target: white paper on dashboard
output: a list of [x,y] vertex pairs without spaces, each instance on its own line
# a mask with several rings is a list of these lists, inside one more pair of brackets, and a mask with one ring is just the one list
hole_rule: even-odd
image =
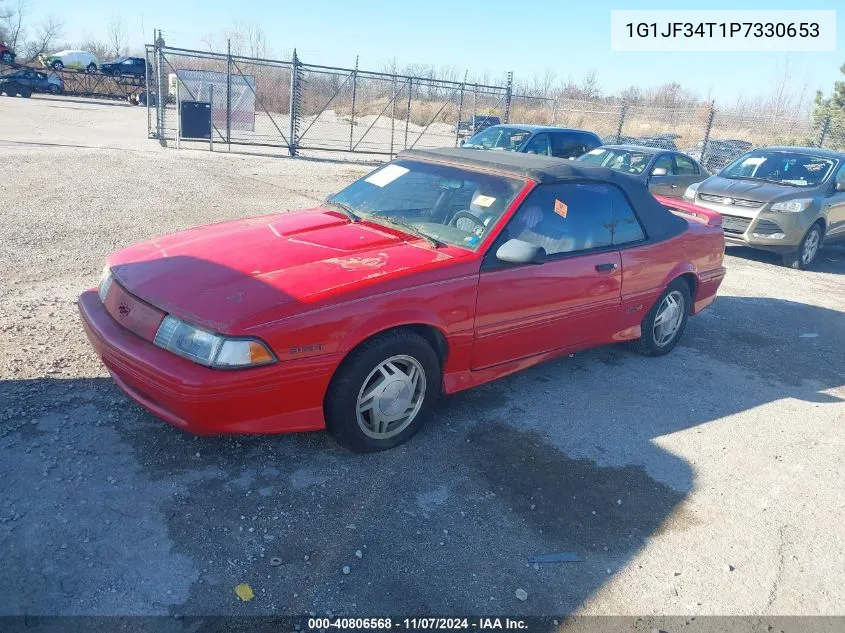
[[409,169],[396,165],[388,165],[366,178],[365,181],[379,187],[383,187],[409,172]]

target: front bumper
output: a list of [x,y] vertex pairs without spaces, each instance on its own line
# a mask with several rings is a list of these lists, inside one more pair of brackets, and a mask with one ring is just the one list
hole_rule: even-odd
[[100,301],[96,289],[81,294],[78,304],[85,331],[96,352],[117,384],[127,395],[153,414],[182,429],[201,435],[237,433],[281,433],[324,429],[325,425],[322,408],[323,398],[332,374],[340,359],[331,356],[281,363],[252,369],[232,370],[217,370],[204,367],[157,347],[121,326],[109,315]]
[[799,246],[805,234],[817,217],[814,212],[789,213],[773,212],[765,209],[757,211],[748,211],[732,206],[708,203],[697,198],[695,204],[717,211],[722,215],[722,223],[726,245],[742,245],[778,253],[794,252]]

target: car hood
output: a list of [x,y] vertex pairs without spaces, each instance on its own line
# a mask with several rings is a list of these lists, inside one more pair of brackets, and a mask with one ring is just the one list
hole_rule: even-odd
[[756,201],[763,203],[794,198],[813,197],[818,189],[811,187],[801,188],[765,182],[724,178],[717,176],[712,176],[702,182],[698,189],[699,194],[705,194],[732,197]]
[[327,299],[355,293],[366,297],[375,283],[402,276],[471,253],[462,249],[448,247],[436,248],[423,241],[365,221],[355,223],[327,209],[312,209],[265,216],[195,228],[141,243],[115,253],[109,260],[109,266],[118,282],[134,295],[167,312],[199,325],[221,332],[260,325],[264,316],[268,320],[279,316],[280,308],[289,313],[323,305]]

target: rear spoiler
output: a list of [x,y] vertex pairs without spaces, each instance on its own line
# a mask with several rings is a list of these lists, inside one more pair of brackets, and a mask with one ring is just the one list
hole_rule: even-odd
[[667,197],[658,195],[653,196],[658,202],[669,210],[677,215],[686,216],[692,216],[699,221],[709,226],[721,226],[722,222],[722,217],[719,212],[699,206],[681,199]]

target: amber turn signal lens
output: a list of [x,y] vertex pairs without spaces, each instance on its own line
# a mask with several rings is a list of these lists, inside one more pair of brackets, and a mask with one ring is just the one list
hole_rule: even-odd
[[249,341],[249,348],[250,364],[257,365],[273,362],[274,359],[268,350],[260,343],[253,341]]

